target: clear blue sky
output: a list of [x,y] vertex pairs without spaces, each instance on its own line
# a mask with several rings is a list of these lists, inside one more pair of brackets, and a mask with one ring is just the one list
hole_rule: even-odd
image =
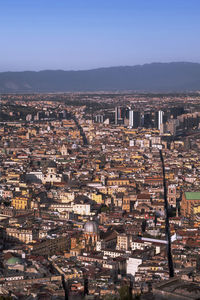
[[155,62],[185,61],[200,62],[200,0],[0,0],[0,71],[55,69],[73,70],[82,69],[87,69],[104,66],[131,65]]

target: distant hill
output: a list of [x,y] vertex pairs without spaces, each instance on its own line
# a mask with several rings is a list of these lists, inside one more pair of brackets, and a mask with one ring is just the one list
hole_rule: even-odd
[[176,62],[171,63],[156,63],[141,65],[103,68],[80,71],[76,71],[48,70],[36,72],[32,71],[18,72],[0,72],[0,93],[21,93],[44,92],[52,92],[105,91],[125,91],[148,92],[176,92],[195,91],[200,90],[200,63]]

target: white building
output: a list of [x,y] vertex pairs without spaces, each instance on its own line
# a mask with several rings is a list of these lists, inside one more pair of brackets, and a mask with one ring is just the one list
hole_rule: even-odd
[[47,170],[44,174],[42,171],[38,171],[34,172],[33,171],[26,174],[26,179],[32,182],[41,182],[44,184],[48,183],[52,183],[61,182],[62,180],[62,174],[58,174],[57,171],[57,167],[55,162],[54,161],[50,161],[48,167],[47,166]]
[[138,270],[138,266],[142,264],[142,259],[130,257],[127,260],[126,273],[129,275],[135,276],[135,274]]
[[158,111],[158,127],[159,131],[161,128],[161,124],[163,124],[163,118],[164,112],[162,111]]
[[129,110],[129,127],[131,127],[132,128],[134,124],[134,114],[133,110]]
[[47,173],[44,176],[42,182],[43,180],[43,184],[48,183],[52,183],[61,182],[62,180],[62,174],[57,174],[57,170],[56,165],[54,162],[50,162],[50,163],[47,169]]
[[91,213],[90,208],[90,204],[84,204],[80,203],[76,204],[77,203],[73,204],[72,203],[73,211],[75,214],[84,215],[90,215]]

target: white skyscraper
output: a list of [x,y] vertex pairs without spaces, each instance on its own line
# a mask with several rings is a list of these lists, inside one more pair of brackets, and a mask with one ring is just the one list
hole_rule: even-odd
[[134,114],[133,110],[129,110],[129,126],[132,127],[134,126]]
[[160,131],[161,125],[162,123],[163,125],[163,118],[164,112],[162,111],[158,111],[158,128]]

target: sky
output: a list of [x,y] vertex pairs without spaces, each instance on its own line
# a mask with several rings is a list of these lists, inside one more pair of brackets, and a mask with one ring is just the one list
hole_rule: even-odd
[[132,65],[156,62],[188,61],[193,62],[200,62],[200,0],[0,0],[0,72],[7,71],[13,71],[54,69],[73,70],[90,69],[102,67]]

